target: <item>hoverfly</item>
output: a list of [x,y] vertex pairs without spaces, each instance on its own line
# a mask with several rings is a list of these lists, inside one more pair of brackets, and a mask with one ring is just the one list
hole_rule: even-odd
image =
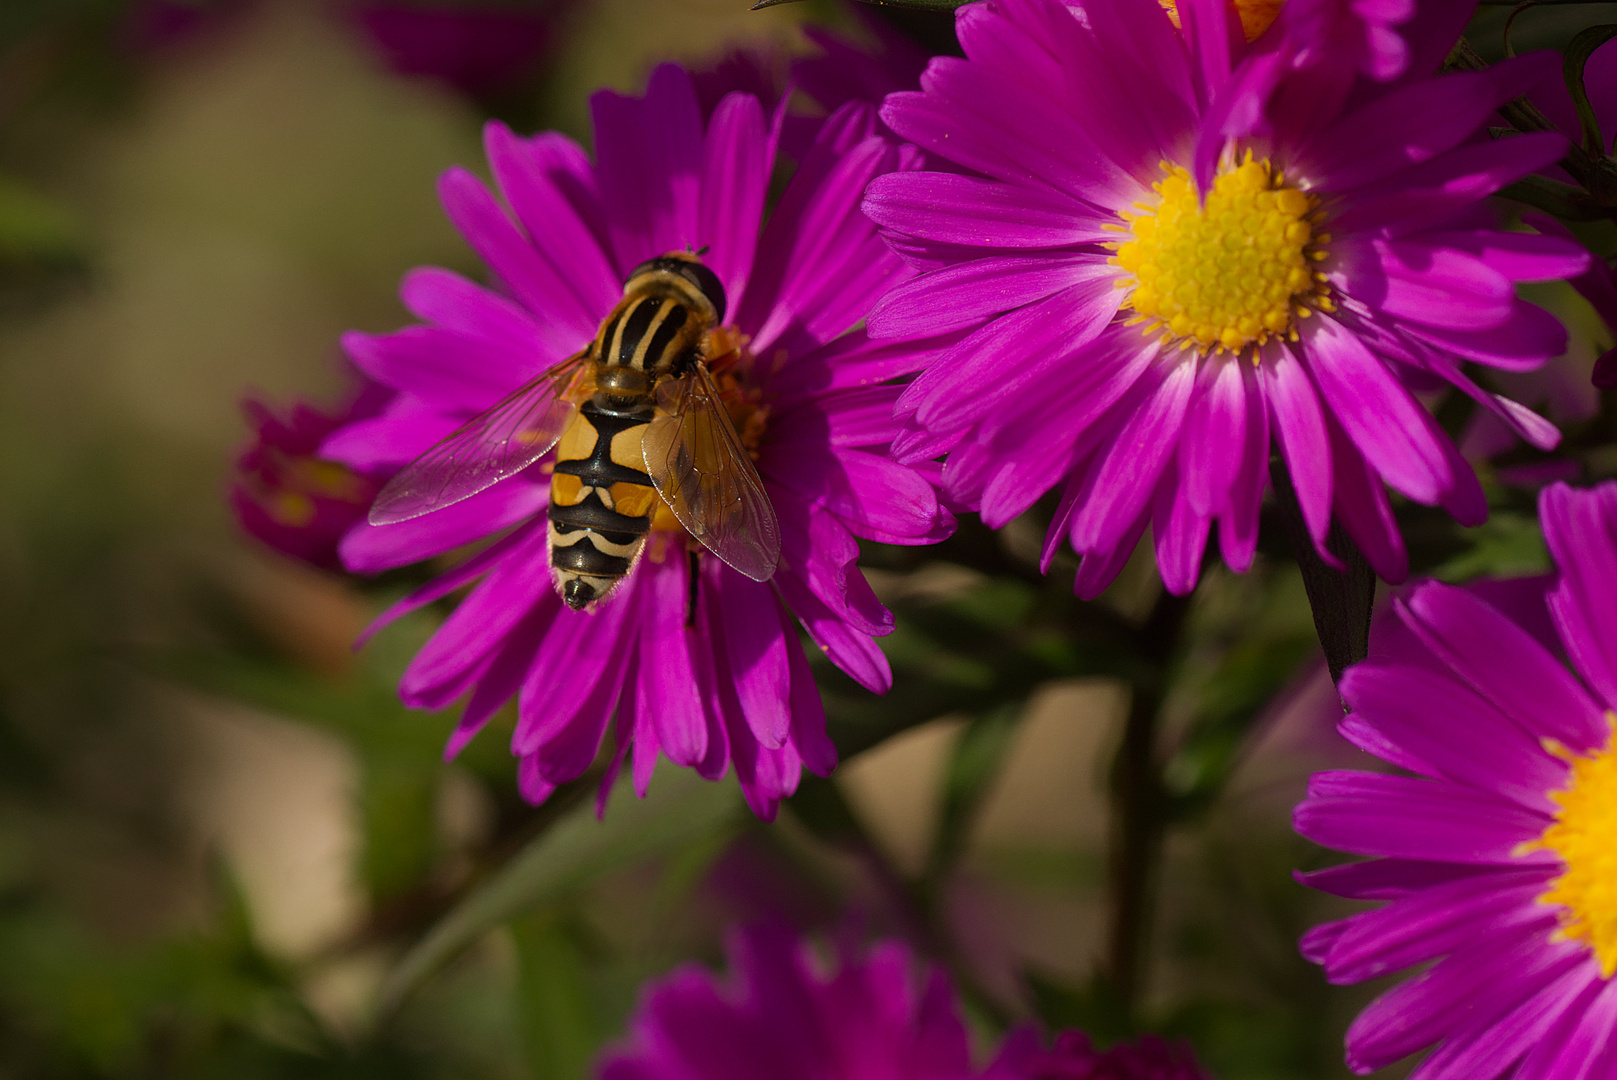
[[422,454],[382,489],[368,515],[373,526],[406,521],[457,503],[530,466],[559,443],[548,508],[548,548],[554,583],[567,606],[582,611],[605,598],[635,565],[659,509],[665,505],[684,529],[717,557],[754,581],[769,580],[778,564],[781,543],[777,520],[753,462],[738,436],[709,368],[727,301],[718,277],[694,255],[675,252],[649,260],[632,271],[619,300],[588,347],[521,387]]

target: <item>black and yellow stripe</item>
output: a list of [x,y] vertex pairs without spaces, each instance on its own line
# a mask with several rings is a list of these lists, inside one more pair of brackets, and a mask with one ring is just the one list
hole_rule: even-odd
[[631,276],[622,299],[604,321],[591,348],[595,393],[582,403],[558,443],[548,512],[550,560],[557,587],[568,606],[581,611],[605,597],[629,571],[640,554],[661,501],[645,470],[641,436],[655,414],[655,385],[661,377],[680,374],[698,354],[704,334],[724,317],[724,292],[712,272],[688,255],[671,255],[648,261]]

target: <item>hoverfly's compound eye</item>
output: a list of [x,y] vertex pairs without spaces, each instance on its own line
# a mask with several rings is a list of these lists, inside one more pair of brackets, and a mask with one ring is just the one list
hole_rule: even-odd
[[699,288],[707,297],[713,305],[716,313],[716,322],[723,323],[727,310],[727,297],[723,286],[716,274],[702,263],[695,261],[682,261],[679,272]]
[[698,288],[714,306],[717,321],[722,323],[727,311],[727,297],[722,284],[715,273],[698,260],[696,256],[682,253],[671,253],[644,261],[629,276],[629,282],[647,273],[660,272],[677,274]]

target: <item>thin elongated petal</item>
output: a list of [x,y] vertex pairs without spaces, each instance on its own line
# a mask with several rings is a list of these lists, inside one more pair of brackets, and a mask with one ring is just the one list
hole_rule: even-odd
[[1584,966],[1576,964],[1502,1016],[1476,1019],[1464,1030],[1449,1036],[1411,1075],[1412,1080],[1464,1080],[1484,1074],[1484,1070],[1507,1070],[1538,1044],[1564,1016],[1577,1013],[1579,1004],[1599,985]]
[[[1575,491],[1560,483],[1547,489],[1541,497],[1541,516],[1545,540],[1563,576],[1548,599],[1563,643],[1579,671],[1602,697],[1607,708],[1617,707],[1617,612],[1613,602],[1617,585],[1617,492],[1609,483],[1589,491]],[[1570,744],[1581,747],[1599,744],[1599,726],[1592,724],[1577,731],[1585,741]]]
[[1179,468],[1182,475],[1185,495],[1191,507],[1208,518],[1226,507],[1243,462],[1241,450],[1247,426],[1245,389],[1240,361],[1233,358],[1205,366],[1199,378],[1196,395],[1187,415],[1179,456]]
[[1432,765],[1447,778],[1508,797],[1528,809],[1552,815],[1556,808],[1548,794],[1565,784],[1566,764],[1543,750],[1540,740],[1506,717],[1462,683],[1412,664],[1369,661],[1355,666],[1343,675],[1340,692],[1358,717],[1371,723],[1380,733]]
[[1603,742],[1607,729],[1602,709],[1554,657],[1527,632],[1481,600],[1460,589],[1429,583],[1415,590],[1403,604],[1406,623],[1426,645],[1464,679],[1535,737],[1551,737],[1573,747],[1589,747]]
[[574,302],[561,300],[573,295],[552,263],[538,253],[529,240],[518,231],[478,178],[463,168],[452,169],[439,181],[440,197],[451,220],[477,252],[495,271],[524,307],[536,316],[534,324],[543,336],[550,353],[557,359],[570,355],[592,336],[596,326]]
[[1320,315],[1306,348],[1317,361],[1310,363],[1310,371],[1337,420],[1358,449],[1388,484],[1417,501],[1432,504],[1439,502],[1456,481],[1440,444],[1444,437],[1430,417],[1386,367],[1358,338],[1329,316]]
[[703,760],[708,750],[708,723],[698,691],[687,619],[691,593],[687,560],[675,556],[649,574],[638,642],[638,653],[655,660],[639,664],[636,677],[636,697],[648,719],[646,723],[654,732],[654,742],[677,766],[692,767]]
[[748,728],[764,748],[773,750],[785,746],[790,728],[790,671],[787,650],[797,647],[780,632],[773,591],[767,583],[753,582],[736,573],[720,571],[715,578],[720,587],[715,590],[729,667]]
[[695,250],[708,241],[698,233],[704,127],[688,73],[675,65],[663,64],[653,72],[644,98],[632,98],[601,90],[590,99],[596,137],[597,175],[612,234],[612,244],[620,270],[626,270],[642,261],[670,251]]
[[1083,552],[1111,549],[1146,507],[1158,476],[1167,463],[1186,410],[1195,378],[1195,365],[1181,362],[1168,369],[1146,402],[1128,419],[1092,477],[1088,496],[1073,523],[1074,546]]
[[[569,326],[590,327],[614,301],[622,283],[589,217],[596,196],[581,149],[557,133],[546,133],[524,140],[498,121],[491,121],[484,129],[484,145],[499,188],[528,235],[536,255],[550,267],[558,290],[552,301],[564,310]],[[441,321],[418,311],[420,317]]]
[[1555,862],[1554,854],[1541,852],[1519,857],[1517,846],[1538,836],[1548,825],[1549,817],[1516,807],[1499,798],[1449,783],[1361,773],[1317,774],[1310,787],[1310,798],[1297,808],[1293,822],[1298,832],[1324,846],[1363,855],[1488,864],[1509,864],[1518,858],[1535,863]]
[[895,174],[879,178],[867,189],[864,210],[879,225],[931,240],[956,244],[1001,248],[1053,248],[1112,239],[1101,227],[1106,221],[1067,198],[1044,189],[983,180],[947,173]]
[[1304,521],[1318,553],[1329,563],[1337,561],[1324,544],[1330,527],[1333,498],[1332,463],[1328,437],[1317,394],[1307,372],[1283,345],[1275,362],[1258,366],[1258,374],[1285,462],[1301,508]]
[[1505,61],[1484,72],[1450,74],[1442,78],[1414,81],[1390,91],[1320,132],[1298,153],[1308,166],[1338,190],[1371,182],[1456,146],[1474,133],[1496,106],[1538,84],[1560,61],[1553,53],[1540,52]]
[[513,477],[459,503],[412,520],[381,526],[360,522],[344,538],[339,548],[345,567],[357,573],[373,573],[431,558],[516,524],[543,511],[548,501],[547,488],[524,477]]
[[724,283],[731,305],[738,305],[744,295],[757,247],[771,162],[763,109],[757,98],[736,92],[722,100],[710,120],[705,139],[700,200],[698,210],[698,232],[711,247],[704,260]]
[[1474,941],[1480,927],[1487,927],[1489,933],[1507,933],[1529,925],[1545,926],[1554,924],[1554,914],[1533,902],[1554,877],[1553,867],[1496,874],[1480,890],[1474,881],[1464,879],[1451,884],[1430,888],[1374,911],[1349,919],[1319,960],[1333,984],[1354,984],[1455,952]]
[[1384,1067],[1435,1041],[1468,1016],[1496,1016],[1506,1012],[1561,975],[1580,959],[1578,946],[1546,943],[1541,928],[1519,927],[1474,944],[1381,996],[1359,1016],[1347,1034],[1349,1066],[1364,1071]]

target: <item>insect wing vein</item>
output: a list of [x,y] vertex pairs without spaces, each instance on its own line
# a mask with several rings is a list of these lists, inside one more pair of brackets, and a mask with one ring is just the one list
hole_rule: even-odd
[[729,416],[705,367],[698,362],[686,377],[666,381],[658,389],[658,414],[650,423],[642,440],[646,469],[657,490],[686,531],[726,563],[752,580],[763,581],[772,577],[780,556],[780,533],[774,511],[753,462],[735,432]]
[[367,518],[375,526],[410,520],[461,501],[530,466],[554,446],[575,410],[585,369],[578,367],[588,353],[580,353],[532,380],[468,422],[418,457],[381,490]]

